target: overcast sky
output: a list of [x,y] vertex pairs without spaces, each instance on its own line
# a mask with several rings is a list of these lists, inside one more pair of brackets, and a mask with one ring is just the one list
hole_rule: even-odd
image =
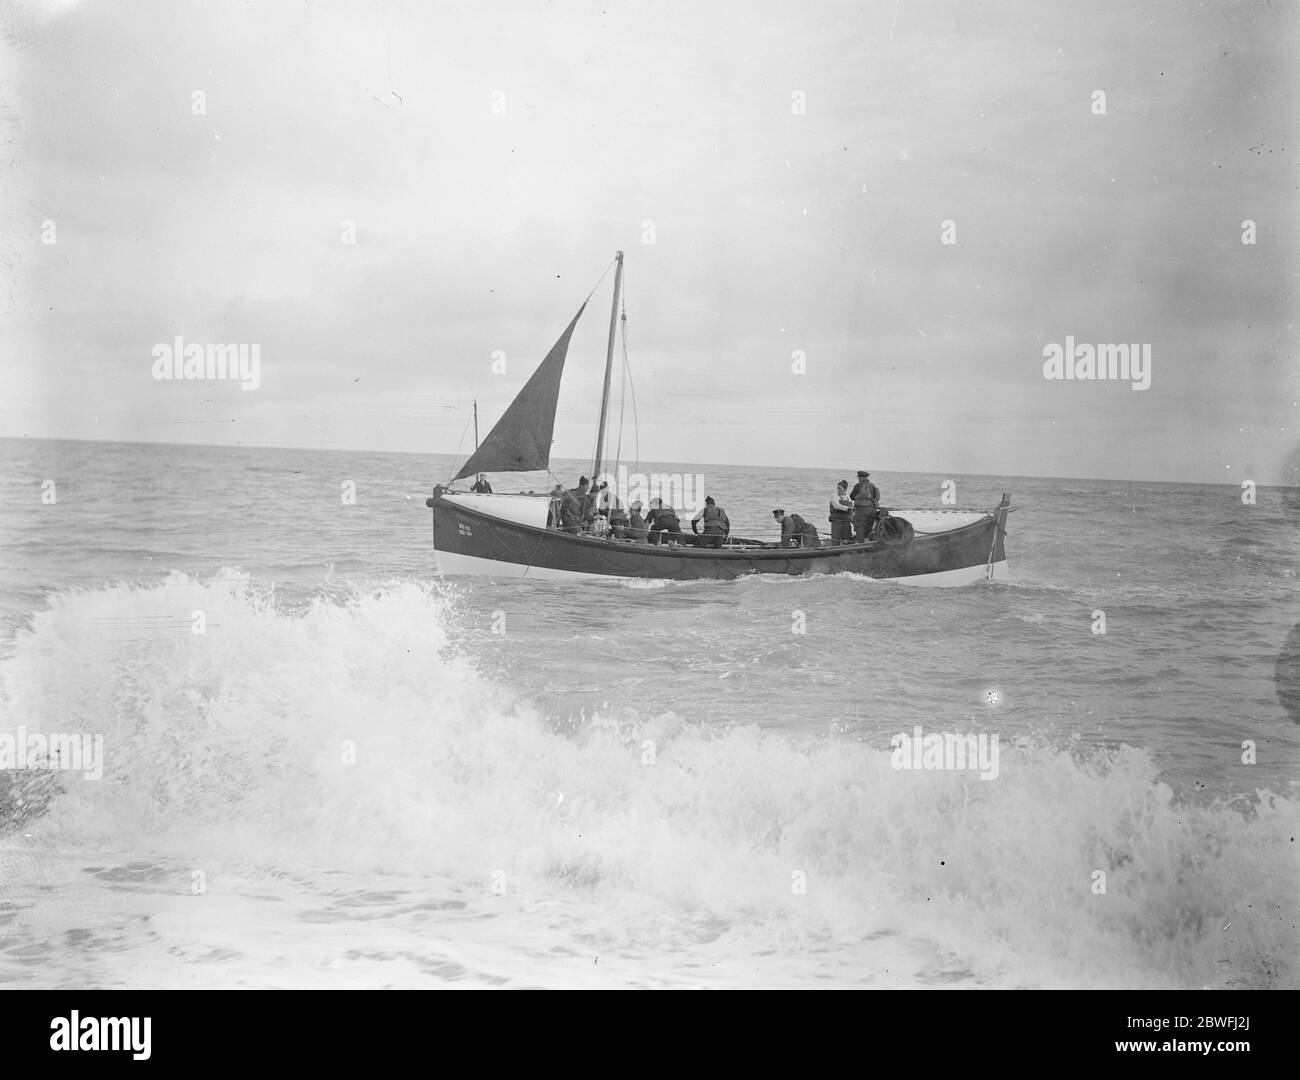
[[[473,449],[467,426],[476,397],[485,434],[622,247],[642,460],[1229,482],[1300,483],[1296,338],[1298,44],[1295,2],[852,2],[434,3],[411,1],[23,3],[3,17],[4,259],[0,432],[11,435],[445,452]],[[578,324],[562,389],[554,455],[589,456],[594,437],[612,274]],[[179,335],[187,342],[258,344],[261,385],[154,380],[152,348]],[[1150,344],[1152,384],[1044,379],[1044,347],[1074,342]]]

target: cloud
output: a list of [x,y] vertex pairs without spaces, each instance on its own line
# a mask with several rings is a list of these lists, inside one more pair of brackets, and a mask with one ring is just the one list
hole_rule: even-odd
[[[604,10],[574,3],[447,10],[397,3],[374,8],[217,4],[26,7],[10,37],[17,75],[4,89],[14,166],[6,258],[14,277],[3,332],[13,361],[0,371],[0,418],[9,430],[61,436],[230,439],[277,444],[451,449],[470,401],[499,414],[620,246],[626,250],[630,342],[646,452],[670,458],[811,464],[869,455],[887,467],[1046,473],[1077,459],[1098,475],[1199,478],[1225,455],[1277,462],[1277,432],[1294,419],[1293,257],[1285,242],[1297,225],[1285,149],[1294,139],[1294,14],[1237,8],[1190,13],[1171,0],[1142,8],[1019,12],[952,2],[931,7],[761,4],[736,12],[684,4]],[[146,380],[150,346],[178,333],[190,340],[259,342],[266,376],[255,394]],[[1043,381],[1042,346],[1070,334],[1080,341],[1150,341],[1157,359],[1151,391]],[[608,293],[601,290],[574,340],[556,449],[585,454],[603,365]],[[1241,244],[1244,219],[1258,223],[1258,243]],[[43,222],[57,223],[57,244],[41,243]],[[491,372],[494,352],[508,356],[507,375]],[[806,355],[807,374],[790,372],[794,352]]]

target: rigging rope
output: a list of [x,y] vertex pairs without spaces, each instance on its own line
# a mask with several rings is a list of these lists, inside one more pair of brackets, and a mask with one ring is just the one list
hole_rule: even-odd
[[[472,420],[471,416],[471,420],[467,420],[466,425],[456,449],[455,456],[457,460],[462,460],[462,464],[464,463],[461,457],[461,450]],[[444,486],[448,486],[454,482],[454,474],[459,469],[453,465],[453,476],[448,478]]]
[[[623,380],[624,389],[631,392],[634,421],[634,445],[635,449],[634,464],[634,472],[639,470],[639,421],[638,421],[634,386],[631,373],[627,339],[626,304],[626,287],[624,293],[624,298],[622,328]],[[621,461],[621,443],[625,416],[624,402],[620,402],[619,441],[619,457]]]
[[592,296],[600,286],[608,275],[610,270],[618,261],[616,256],[605,269],[603,273],[589,292],[583,302],[583,305],[590,301]]

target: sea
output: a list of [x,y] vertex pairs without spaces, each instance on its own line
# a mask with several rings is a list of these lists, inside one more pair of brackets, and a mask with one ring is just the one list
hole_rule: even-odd
[[[1009,581],[938,590],[848,575],[690,583],[496,581],[437,576],[426,497],[461,464],[447,455],[2,439],[0,467],[0,986],[12,988],[1300,988],[1300,638],[1297,581],[1300,491],[1286,488],[871,471],[886,507],[991,507],[1009,491]],[[636,470],[699,473],[741,536],[776,539],[770,510],[779,504],[822,526],[832,485],[851,472],[637,462]],[[914,758],[901,739],[950,734],[997,754],[983,762]],[[549,476],[496,476],[496,491],[546,490]],[[554,473],[570,487],[584,465],[558,462]]]

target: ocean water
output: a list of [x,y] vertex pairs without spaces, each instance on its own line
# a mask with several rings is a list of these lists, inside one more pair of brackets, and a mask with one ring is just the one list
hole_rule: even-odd
[[[1264,488],[1245,506],[1239,487],[874,473],[887,506],[938,506],[942,481],[955,480],[958,506],[991,506],[1011,491],[1010,582],[936,591],[845,576],[674,584],[445,581],[435,577],[426,495],[459,464],[447,457],[325,451],[0,440],[0,731],[102,735],[103,777],[52,769],[0,769],[0,985],[11,987],[1056,987],[1297,988],[1300,908],[1297,545],[1300,491]],[[780,504],[821,524],[834,471],[695,467],[743,536],[773,537],[769,508]],[[891,737],[922,731],[998,736],[998,772],[893,768]],[[571,484],[581,465],[556,469]]]

